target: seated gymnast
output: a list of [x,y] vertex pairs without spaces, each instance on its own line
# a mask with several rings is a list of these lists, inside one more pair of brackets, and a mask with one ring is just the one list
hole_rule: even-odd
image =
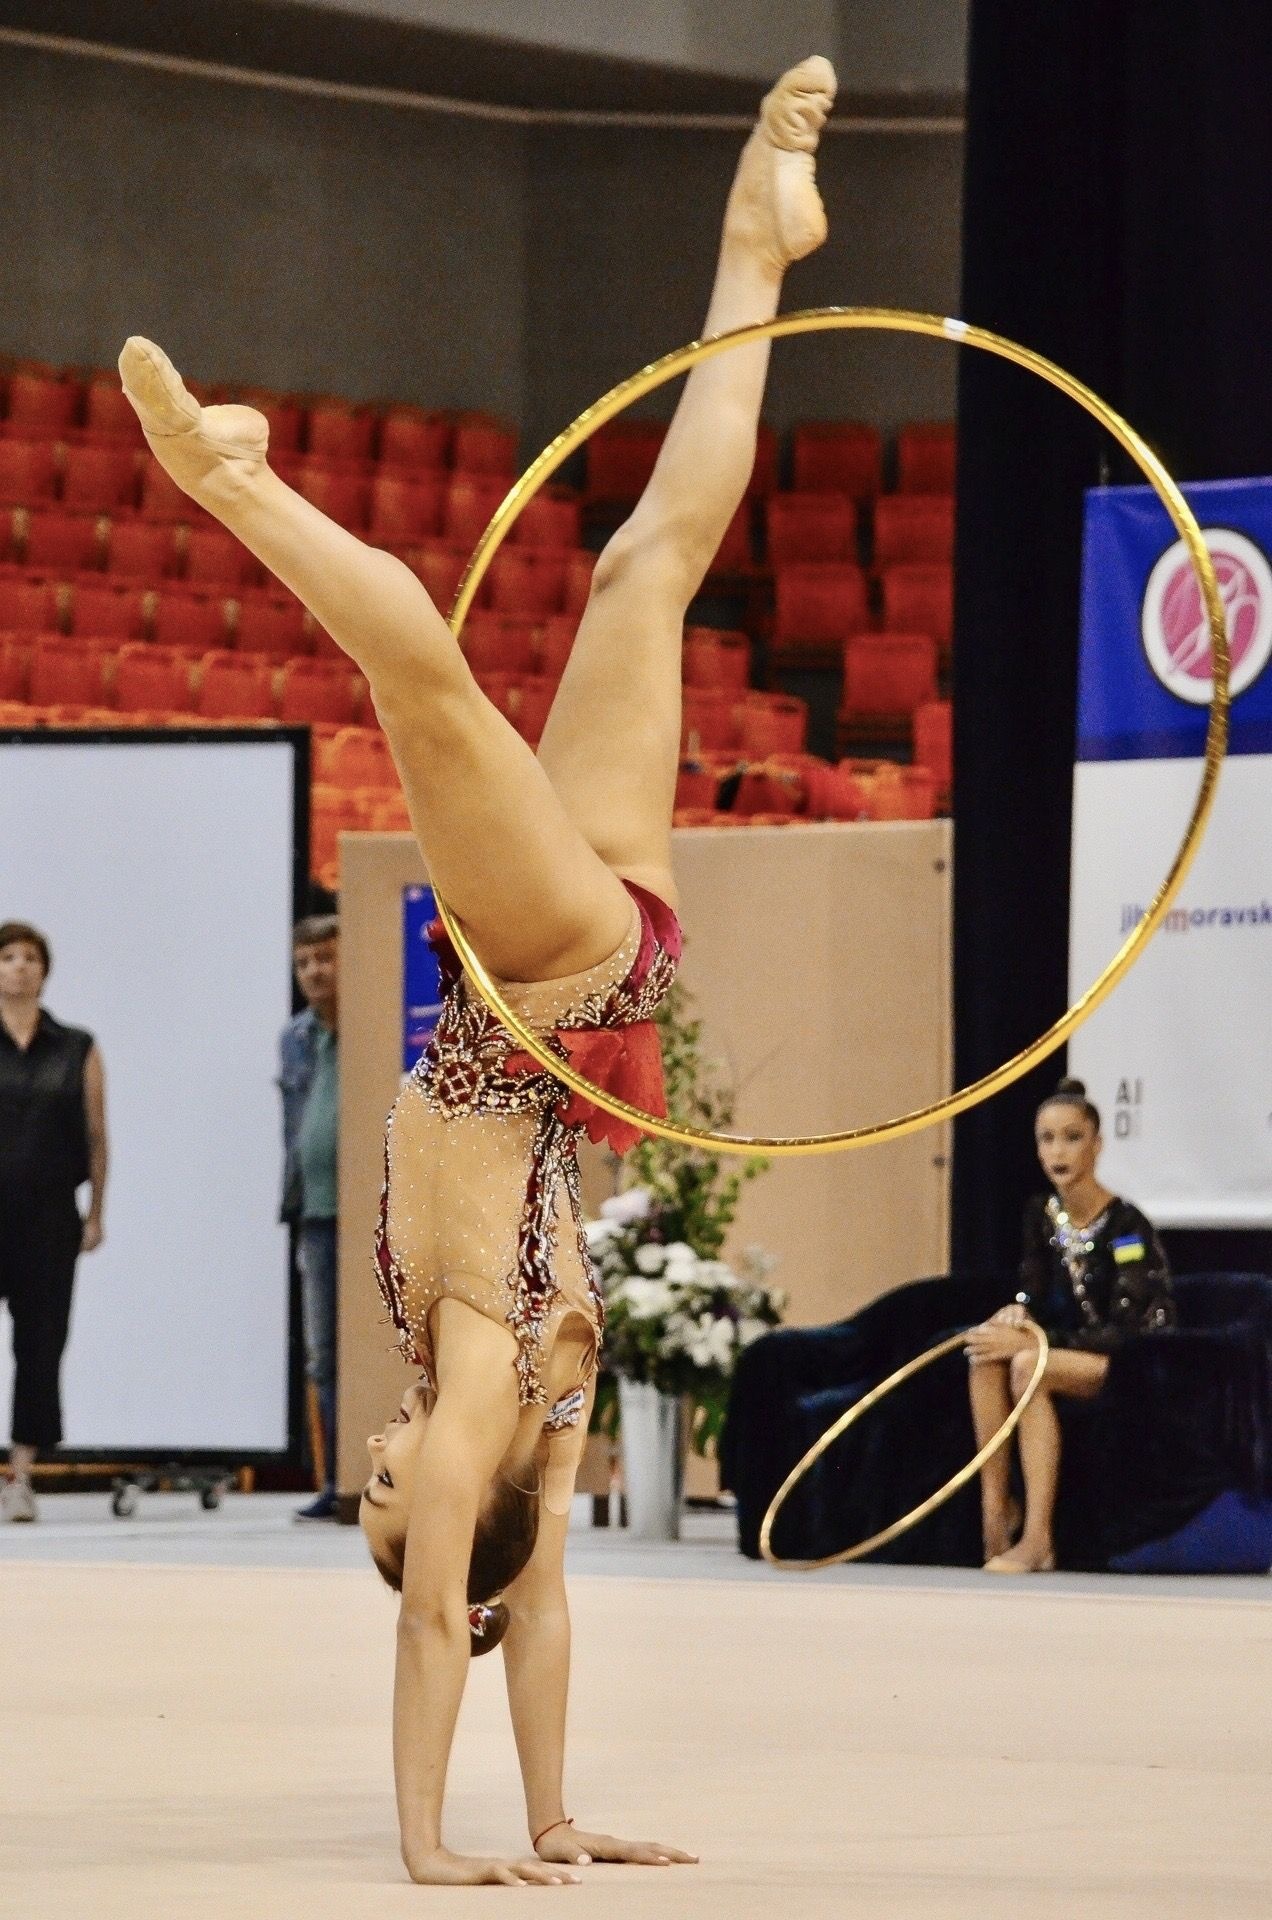
[[[561,1884],[588,1862],[686,1863],[689,1853],[573,1826],[562,1794],[570,1632],[562,1568],[572,1489],[592,1404],[603,1307],[581,1237],[576,1149],[583,1128],[621,1150],[636,1137],[542,1073],[469,989],[438,934],[448,986],[436,1036],[389,1118],[376,1269],[406,1361],[421,1372],[383,1432],[373,1436],[360,1516],[376,1566],[399,1592],[393,1743],[403,1860],[413,1881],[430,1884]],[[266,421],[245,406],[199,406],[159,348],[133,337],[120,358],[124,384],[159,463],[303,601],[368,677],[430,876],[522,1017],[587,1073],[647,1109],[662,1110],[661,1058],[651,1017],[672,980],[680,947],[669,841],[679,744],[683,617],[742,498],[753,467],[768,344],[745,345],[692,369],[645,495],[598,560],[591,597],[536,756],[481,693],[446,622],[408,567],[331,523],[268,468]],[[836,89],[830,63],[818,58],[789,71],[768,96],[736,170],[704,332],[711,335],[774,316],[786,268],[826,237],[812,159]],[[501,1643],[533,1856],[473,1859],[447,1849],[441,1828],[446,1770],[470,1658]]]
[[969,1387],[978,1448],[994,1434],[1034,1374],[1038,1348],[1026,1330],[1033,1323],[1045,1330],[1051,1347],[1042,1382],[1015,1431],[1026,1498],[1023,1513],[1011,1494],[1010,1444],[1000,1449],[981,1469],[985,1569],[998,1574],[1054,1571],[1053,1519],[1061,1459],[1061,1433],[1053,1397],[1095,1398],[1105,1381],[1111,1355],[1133,1333],[1174,1328],[1177,1318],[1167,1259],[1152,1225],[1141,1211],[1100,1184],[1095,1171],[1102,1146],[1100,1116],[1080,1080],[1064,1079],[1038,1109],[1034,1128],[1039,1160],[1054,1191],[1050,1198],[1034,1197],[1026,1209],[1018,1299],[968,1335]]

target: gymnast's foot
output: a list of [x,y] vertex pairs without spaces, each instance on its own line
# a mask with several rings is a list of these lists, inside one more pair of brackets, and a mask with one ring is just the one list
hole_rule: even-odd
[[183,490],[215,512],[231,500],[244,481],[264,470],[268,436],[268,421],[252,408],[238,405],[202,406],[187,390],[174,366],[160,348],[140,336],[130,336],[118,360],[124,391],[137,414],[150,447],[157,460]]
[[741,155],[725,218],[724,244],[735,243],[761,254],[767,265],[779,273],[820,246],[827,236],[827,221],[815,178],[814,154],[837,91],[837,79],[829,60],[816,55],[785,73],[763,102],[758,123]]
[[985,1514],[983,1524],[983,1553],[986,1562],[1004,1555],[1010,1550],[1020,1533],[1023,1522],[1023,1514],[1019,1501],[1012,1499],[1005,1504],[1001,1511]]
[[1055,1551],[1049,1541],[1031,1541],[1027,1534],[1014,1547],[987,1560],[983,1570],[997,1574],[1023,1574],[1056,1571]]

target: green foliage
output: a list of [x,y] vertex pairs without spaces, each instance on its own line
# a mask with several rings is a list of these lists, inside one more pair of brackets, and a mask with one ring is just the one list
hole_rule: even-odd
[[[743,1186],[767,1168],[768,1161],[756,1155],[725,1172],[723,1156],[650,1137],[629,1152],[624,1167],[624,1186],[643,1186],[651,1192],[665,1242],[684,1241],[701,1259],[714,1260],[720,1255],[737,1210]],[[678,981],[670,990],[655,1015],[662,1051],[668,1112],[674,1119],[715,1131],[728,1131],[733,1124],[734,1093],[721,1079],[719,1064],[704,1057],[701,1020],[691,1017],[691,995]]]

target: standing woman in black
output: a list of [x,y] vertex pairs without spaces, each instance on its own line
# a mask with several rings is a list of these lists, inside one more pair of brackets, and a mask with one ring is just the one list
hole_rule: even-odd
[[[38,1516],[30,1476],[38,1452],[55,1447],[62,1438],[59,1369],[68,1333],[76,1260],[101,1245],[107,1160],[103,1063],[92,1034],[56,1021],[40,1004],[52,957],[46,937],[26,922],[0,924],[0,1297],[7,1299],[13,1326],[14,1390],[8,1475],[0,1489],[0,1522],[33,1521]],[[92,1183],[89,1211],[82,1219],[77,1206],[76,1190],[86,1179]]]

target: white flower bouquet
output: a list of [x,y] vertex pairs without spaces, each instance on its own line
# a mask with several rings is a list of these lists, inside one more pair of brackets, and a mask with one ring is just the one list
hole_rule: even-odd
[[586,1227],[589,1250],[598,1271],[606,1302],[605,1366],[620,1377],[651,1384],[666,1394],[690,1394],[703,1410],[695,1424],[695,1441],[701,1446],[719,1426],[738,1353],[779,1322],[786,1299],[765,1281],[773,1262],[757,1248],[748,1249],[737,1271],[722,1259],[701,1257],[686,1241],[663,1238],[663,1219],[648,1188],[632,1188],[603,1203],[600,1217]]

